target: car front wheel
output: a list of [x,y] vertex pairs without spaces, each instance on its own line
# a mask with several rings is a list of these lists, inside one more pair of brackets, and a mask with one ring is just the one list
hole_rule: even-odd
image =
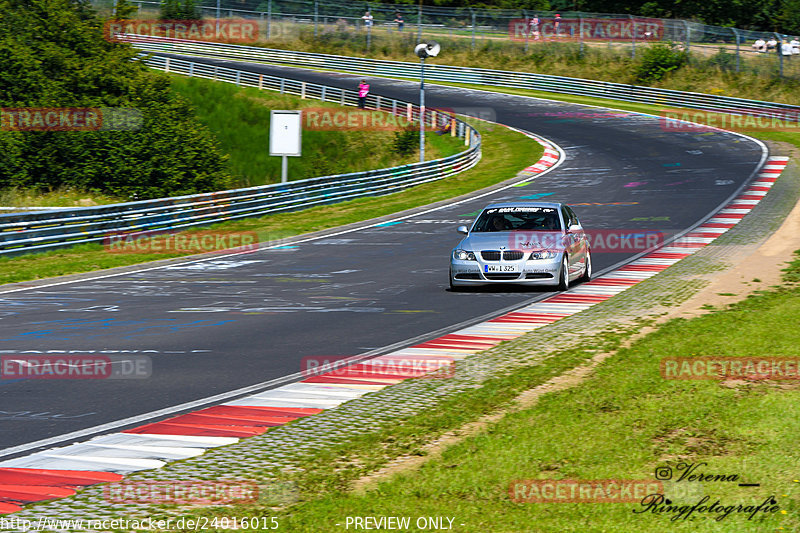
[[562,260],[562,263],[559,275],[559,281],[557,287],[558,291],[566,291],[569,287],[569,269],[568,260],[565,254]]
[[591,281],[592,273],[592,266],[591,255],[589,251],[587,250],[586,258],[585,263],[585,270],[583,274],[580,279],[581,282],[586,282]]

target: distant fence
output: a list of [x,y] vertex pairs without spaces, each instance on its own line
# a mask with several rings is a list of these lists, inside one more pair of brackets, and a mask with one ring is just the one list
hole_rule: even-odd
[[[174,231],[230,220],[296,210],[364,197],[389,194],[413,186],[445,178],[473,167],[481,159],[481,137],[471,125],[435,109],[425,109],[422,119],[432,127],[447,128],[450,135],[463,138],[467,149],[450,157],[390,168],[307,179],[278,184],[224,191],[100,206],[0,215],[0,257],[49,250],[86,243],[104,243],[112,236],[128,233]],[[186,61],[154,57],[147,61],[150,66],[161,70],[292,94],[344,105],[355,105],[358,96],[354,91]],[[420,109],[408,102],[370,95],[367,100],[367,108],[404,115],[412,121],[420,121]]]
[[[437,64],[426,65],[425,77],[429,80],[526,89],[658,105],[667,108],[688,108],[739,114],[745,116],[768,117],[797,123],[799,107],[793,105],[698,93],[542,74],[465,67]],[[419,64],[354,57],[270,49],[262,47],[134,36],[128,36],[127,40],[137,48],[149,52],[165,52],[209,57],[211,58],[256,61],[281,65],[334,70],[354,74],[419,79]]]
[[[743,57],[758,58],[771,64],[776,73],[798,75],[797,69],[789,69],[789,58],[800,53],[800,40],[794,48],[795,52],[781,53],[781,39],[786,37],[787,44],[793,37],[775,33],[709,25],[686,20],[638,17],[626,14],[616,14],[561,11],[557,20],[555,12],[549,11],[460,8],[406,4],[358,3],[336,0],[222,0],[217,8],[215,0],[204,0],[199,7],[201,16],[218,18],[231,17],[255,19],[261,23],[261,37],[267,41],[297,36],[298,28],[313,28],[314,38],[333,33],[339,38],[363,39],[367,51],[374,36],[388,34],[415,36],[419,40],[446,36],[465,39],[473,49],[482,41],[513,42],[526,49],[540,42],[606,43],[629,48],[631,56],[636,56],[637,47],[657,41],[675,42],[688,50],[695,49],[715,52],[721,47],[735,55],[734,69],[739,70]],[[141,15],[156,15],[162,4],[158,0],[132,0]],[[92,0],[96,7],[111,13],[111,0]],[[763,47],[756,49],[752,46],[759,38],[765,42]],[[369,23],[364,19],[367,9],[373,18]],[[402,27],[397,21],[398,12],[403,20]]]

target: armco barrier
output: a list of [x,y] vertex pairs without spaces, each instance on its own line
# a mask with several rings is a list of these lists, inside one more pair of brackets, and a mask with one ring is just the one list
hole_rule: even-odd
[[[102,242],[108,235],[129,232],[176,230],[234,219],[295,210],[362,197],[384,195],[416,185],[445,178],[473,167],[481,159],[481,139],[479,133],[468,124],[454,117],[426,108],[423,119],[436,128],[451,123],[451,132],[464,140],[468,147],[465,151],[445,158],[390,168],[307,179],[278,184],[185,196],[90,207],[0,215],[0,256],[50,250],[83,243]],[[358,96],[352,91],[288,79],[160,57],[153,57],[146,60],[150,66],[162,70],[299,95],[345,105],[355,104]],[[409,116],[415,120],[419,119],[419,108],[408,102],[370,95],[366,107]]]
[[[518,88],[650,104],[673,108],[678,107],[782,118],[786,120],[796,120],[797,106],[785,104],[600,81],[542,74],[464,67],[427,63],[425,69],[426,79],[488,86]],[[354,74],[419,79],[419,63],[413,63],[272,49],[259,47],[131,35],[126,35],[124,39],[143,51],[193,55],[222,59],[253,61],[299,67],[335,70]]]

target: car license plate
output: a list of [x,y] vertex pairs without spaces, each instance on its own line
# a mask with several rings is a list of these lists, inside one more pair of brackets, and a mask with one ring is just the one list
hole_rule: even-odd
[[518,267],[511,265],[484,265],[484,273],[501,272],[519,272]]

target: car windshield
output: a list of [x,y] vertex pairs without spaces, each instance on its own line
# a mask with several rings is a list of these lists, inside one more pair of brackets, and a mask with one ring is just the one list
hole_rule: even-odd
[[473,232],[519,231],[561,231],[561,226],[557,209],[548,207],[501,207],[487,209],[482,213],[473,228]]

